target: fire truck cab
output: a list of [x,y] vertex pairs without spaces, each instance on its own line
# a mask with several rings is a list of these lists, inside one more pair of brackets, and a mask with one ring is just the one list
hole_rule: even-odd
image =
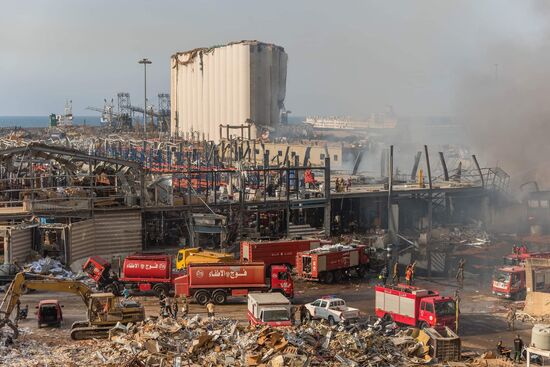
[[492,293],[497,296],[512,299],[521,299],[525,297],[526,291],[526,283],[525,266],[507,266],[496,269],[493,275]]

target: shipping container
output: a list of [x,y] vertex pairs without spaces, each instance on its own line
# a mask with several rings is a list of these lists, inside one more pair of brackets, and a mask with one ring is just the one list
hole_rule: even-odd
[[187,267],[187,274],[174,279],[176,295],[184,295],[188,297],[194,297],[198,303],[204,304],[211,300],[219,304],[225,303],[228,296],[245,296],[251,291],[279,291],[290,297],[293,297],[293,282],[287,266],[271,266],[270,276],[266,277],[264,263],[242,263],[224,264],[220,263],[202,264],[192,264]]
[[[272,126],[280,123],[280,113],[283,106],[286,92],[286,79],[287,55],[282,47],[256,41],[243,41],[217,46],[176,53],[171,58],[171,133],[189,137],[192,132],[197,133],[201,137],[219,142],[222,137],[227,137],[227,130],[220,131],[220,125],[247,125],[251,121],[250,138],[254,139],[263,132],[257,129],[255,124],[263,126]],[[241,130],[230,130],[230,135],[241,135]],[[243,135],[248,139],[248,130]]]
[[360,277],[364,277],[368,271],[369,257],[369,247],[362,245],[331,245],[304,252],[299,252],[296,257],[296,269],[298,276],[310,280],[314,280],[329,284],[333,282],[338,282],[347,277],[353,276]]
[[298,252],[308,251],[321,247],[321,241],[317,239],[307,239],[305,240],[286,240],[276,241],[254,242],[243,241],[240,245],[240,259],[244,262],[264,262],[267,267],[276,264],[284,264],[292,268],[296,267],[296,256]]

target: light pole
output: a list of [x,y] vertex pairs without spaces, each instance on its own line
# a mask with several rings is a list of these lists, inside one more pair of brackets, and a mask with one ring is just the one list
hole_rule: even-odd
[[142,58],[144,59],[138,61],[139,64],[143,64],[144,66],[144,107],[143,114],[144,134],[146,134],[146,108],[147,94],[146,96],[147,86],[146,69],[147,65],[152,63],[151,61],[146,58]]

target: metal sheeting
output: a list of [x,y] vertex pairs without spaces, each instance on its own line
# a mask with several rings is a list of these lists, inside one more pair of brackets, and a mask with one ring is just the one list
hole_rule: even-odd
[[95,248],[95,230],[94,221],[91,219],[75,223],[70,225],[70,234],[69,238],[70,248],[70,253],[69,255],[70,259],[69,263],[77,259],[88,257],[94,254]]
[[92,255],[106,256],[118,254],[127,254],[140,251],[142,250],[142,227],[141,214],[139,210],[131,211],[120,211],[109,213],[102,213],[96,214],[94,218],[71,224],[70,229],[70,263],[86,258]]
[[[179,53],[172,56],[171,63],[171,133],[187,134],[191,132],[198,132],[206,138],[217,142],[221,139],[219,124],[242,125],[249,119],[261,125],[270,126],[280,123],[280,110],[284,101],[286,90],[286,74],[287,56],[282,47],[255,41],[245,41],[224,46]],[[252,138],[256,138],[255,129],[252,129]]]
[[26,260],[26,258],[30,255],[32,247],[32,228],[11,228],[10,231],[10,243],[9,247],[10,251],[10,263],[17,262],[22,265]]
[[399,312],[402,315],[413,318],[415,317],[415,299],[412,298],[400,297]]
[[317,262],[318,270],[317,268],[318,273],[322,272],[327,270],[327,257],[326,255],[322,255],[317,257]]
[[359,250],[355,251],[350,252],[350,265],[351,267],[360,265],[359,264]]
[[142,250],[142,228],[141,213],[138,211],[116,211],[118,212],[96,214],[94,219],[96,231],[95,232],[95,241],[96,253],[105,255],[110,254],[130,253]]

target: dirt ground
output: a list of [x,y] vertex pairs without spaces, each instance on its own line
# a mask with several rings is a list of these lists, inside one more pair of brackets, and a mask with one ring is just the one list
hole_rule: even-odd
[[[503,340],[504,345],[511,346],[516,333],[520,334],[526,343],[529,342],[532,325],[516,322],[517,332],[507,330],[507,325],[505,317],[510,301],[502,300],[492,296],[489,288],[490,284],[480,285],[478,280],[468,278],[464,289],[461,293],[461,313],[459,334],[462,338],[463,350],[471,350],[478,351],[493,350],[499,340]],[[20,326],[33,332],[28,337],[54,344],[61,343],[74,343],[78,347],[78,342],[72,341],[69,336],[69,330],[72,323],[85,318],[85,309],[80,297],[59,293],[33,292],[22,297],[22,305],[29,305],[29,318],[20,322]],[[323,285],[319,283],[296,281],[296,291],[295,304],[310,302],[321,296],[328,295],[338,296],[346,300],[350,306],[356,307],[366,314],[374,314],[374,280],[365,280],[360,282],[354,281],[336,285]],[[60,301],[63,306],[64,321],[61,330],[50,328],[38,329],[35,313],[35,307],[41,299],[53,299]],[[227,305],[216,306],[216,316],[224,316],[239,320],[246,321],[246,298],[232,298]],[[420,278],[415,285],[439,291],[443,295],[453,296],[456,286],[454,279],[434,279],[430,281]],[[145,306],[147,315],[158,315],[159,309],[158,299],[152,296],[147,297],[134,297]],[[205,307],[191,302],[190,307],[190,314],[206,314]]]

